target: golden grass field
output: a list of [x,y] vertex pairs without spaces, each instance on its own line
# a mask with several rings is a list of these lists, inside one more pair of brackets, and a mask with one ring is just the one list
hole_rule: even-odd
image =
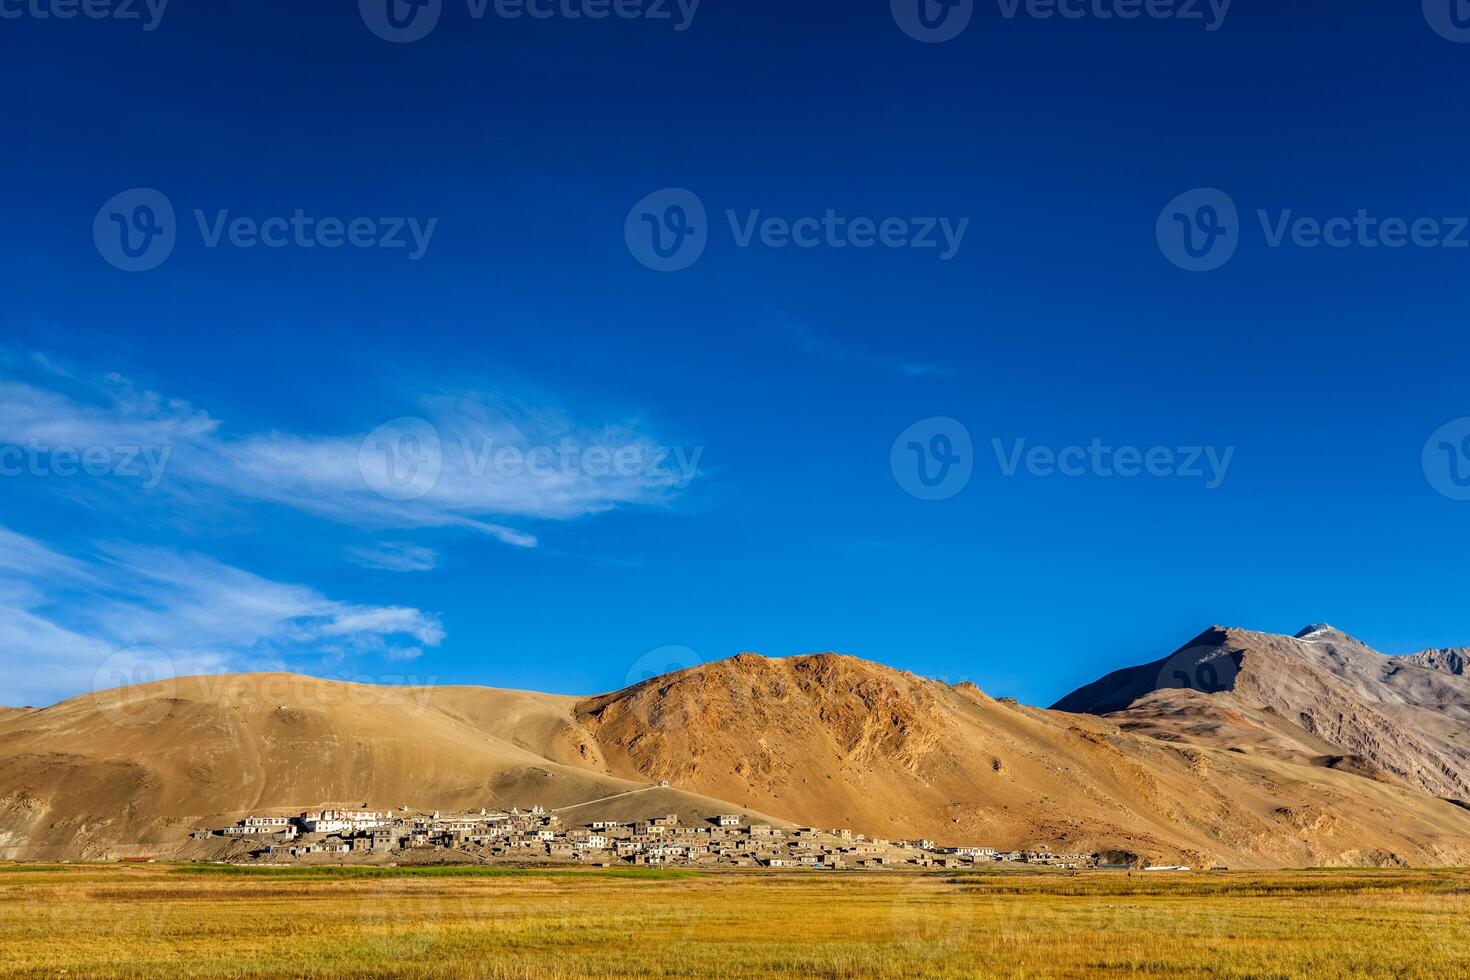
[[1189,874],[735,873],[546,871],[494,872],[487,869],[247,870],[161,865],[0,865],[0,976],[271,976],[349,977],[816,976],[1090,977],[1122,972],[1168,977],[1399,977],[1430,980],[1470,975],[1470,871],[1325,871]]

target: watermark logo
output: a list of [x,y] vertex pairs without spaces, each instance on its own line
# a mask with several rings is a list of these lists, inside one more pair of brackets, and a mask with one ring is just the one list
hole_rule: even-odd
[[[1186,24],[1199,24],[1210,34],[1223,27],[1233,0],[995,0],[999,15],[1005,22],[1021,18],[1043,21],[1057,19],[1069,21],[1091,20],[1102,21],[1171,20]],[[891,12],[898,27],[909,37],[924,43],[942,43],[956,38],[968,28],[975,12],[975,0],[890,0]]]
[[421,220],[414,216],[372,217],[360,216],[347,219],[331,216],[317,217],[298,207],[291,215],[270,216],[263,219],[240,215],[232,217],[229,209],[220,209],[211,214],[196,208],[193,215],[204,246],[211,250],[226,244],[238,249],[265,248],[336,249],[345,245],[357,248],[405,249],[408,261],[418,261],[426,254],[438,224],[438,217]]
[[1162,664],[1155,683],[1157,689],[1184,689],[1206,694],[1215,694],[1233,689],[1239,668],[1237,654],[1214,645],[1198,645],[1184,648],[1170,655]]
[[997,0],[1003,19],[1012,20],[1022,14],[1031,19],[1046,20],[1057,18],[1074,21],[1088,19],[1103,21],[1119,20],[1132,21],[1142,18],[1152,20],[1172,20],[1184,23],[1199,22],[1208,33],[1218,31],[1224,24],[1233,0]]
[[[602,21],[611,17],[624,21],[641,20],[672,23],[674,31],[682,33],[691,27],[701,0],[465,0],[466,15],[476,23],[491,15],[502,20],[516,21],[525,18],[532,20]],[[362,21],[375,36],[392,43],[411,43],[427,37],[440,23],[445,0],[358,0]]]
[[373,34],[390,43],[411,43],[422,39],[434,30],[442,16],[443,0],[359,0],[359,9],[363,22]]
[[[829,207],[824,213],[792,217],[768,215],[760,209],[725,209],[724,218],[734,245],[741,250],[758,246],[770,249],[868,249],[873,248],[935,250],[940,261],[951,261],[959,252],[971,219],[932,216],[875,218],[867,216],[846,216]],[[704,204],[697,194],[682,188],[668,188],[649,195],[636,204],[625,219],[624,234],[630,253],[646,267],[663,272],[685,270],[703,255],[712,233]]]
[[162,482],[167,464],[172,452],[172,446],[150,447],[137,445],[125,446],[102,446],[44,445],[32,436],[24,447],[17,444],[0,445],[0,477],[55,477],[68,478],[83,475],[94,478],[111,477],[139,479],[144,490],[155,490]]
[[892,16],[900,29],[912,39],[925,43],[943,43],[954,39],[967,30],[974,13],[974,0],[890,0]]
[[[408,261],[417,261],[426,254],[438,224],[438,218],[396,217],[317,217],[298,207],[290,214],[258,218],[233,214],[227,209],[218,209],[211,213],[195,208],[192,213],[203,247],[214,250],[225,245],[241,249],[263,248],[335,249],[347,246],[358,248],[404,249]],[[93,236],[98,251],[107,262],[124,271],[148,271],[162,264],[174,250],[179,233],[172,204],[164,194],[151,188],[137,188],[118,194],[104,204],[94,219]]]
[[474,439],[464,436],[446,442],[432,423],[418,417],[402,417],[380,424],[359,443],[358,467],[364,483],[380,496],[400,502],[422,498],[437,489],[446,471],[458,485],[468,480],[541,480],[559,486],[576,477],[613,478],[643,481],[645,485],[682,490],[696,478],[705,447],[663,446],[637,440],[624,444],[584,444],[567,437],[554,444],[523,445],[509,442],[499,444],[494,437]]
[[631,255],[647,268],[661,272],[680,271],[693,265],[703,254],[708,244],[709,230],[706,208],[697,194],[684,188],[667,188],[647,195],[630,210],[625,222],[625,240]]
[[168,701],[174,693],[172,684],[161,684],[173,679],[176,671],[173,660],[159,648],[148,646],[135,646],[114,652],[101,662],[94,673],[91,687],[102,713],[114,724],[126,727],[148,725],[169,709]]
[[704,447],[656,446],[640,443],[621,445],[585,445],[565,437],[555,446],[547,444],[525,447],[514,444],[497,445],[492,437],[474,442],[463,437],[458,442],[463,474],[480,480],[492,472],[495,478],[509,479],[527,477],[544,480],[554,480],[586,475],[592,477],[644,478],[658,485],[684,489],[695,478]]
[[1463,501],[1470,500],[1470,416],[1449,421],[1436,430],[1424,444],[1421,460],[1423,471],[1431,487],[1446,498]]
[[690,647],[679,645],[665,645],[646,652],[631,664],[624,679],[623,688],[631,687],[649,680],[701,665],[705,663],[705,659]]
[[238,674],[213,672],[199,674],[190,680],[210,701],[230,703],[249,696],[273,707],[279,719],[296,719],[305,711],[336,705],[391,707],[397,711],[417,716],[432,708],[434,691],[440,680],[437,674],[422,675],[399,673],[352,673],[322,676],[288,673],[262,674]]
[[1422,0],[1423,15],[1431,28],[1442,37],[1455,43],[1470,43],[1470,0]]
[[[497,913],[489,896],[458,889],[421,890],[398,888],[391,879],[364,879],[349,894],[342,896],[345,913],[341,921],[346,935],[353,935],[353,946],[379,962],[434,961],[451,955],[452,924],[482,920]],[[348,863],[338,855],[338,864]],[[400,837],[400,831],[393,831],[394,838]]]
[[1290,208],[1273,213],[1258,208],[1257,215],[1268,248],[1279,249],[1289,245],[1301,249],[1330,248],[1397,249],[1402,247],[1459,249],[1470,247],[1466,233],[1470,217],[1462,216],[1404,218],[1397,216],[1379,216],[1361,208],[1352,216],[1340,215],[1323,218],[1296,215]]
[[[1057,446],[1030,443],[1025,437],[1006,440],[993,436],[991,446],[999,474],[1009,479],[1023,473],[1036,478],[1175,478],[1200,481],[1206,490],[1218,489],[1224,483],[1236,453],[1235,447],[1193,445],[1140,447],[1129,445],[1114,446],[1095,436],[1087,443]],[[916,422],[901,433],[890,449],[890,467],[898,485],[911,495],[922,500],[943,500],[962,492],[973,475],[975,456],[970,433],[963,424],[953,418],[935,417]]]
[[1156,225],[1156,239],[1162,254],[1177,267],[1192,272],[1214,271],[1230,261],[1239,245],[1241,235],[1237,209],[1231,197],[1217,188],[1198,188],[1181,194],[1171,200],[1159,214]]
[[973,898],[962,889],[938,876],[930,875],[905,876],[894,894],[889,913],[890,942],[916,963],[928,962],[940,969],[964,955],[976,918]]
[[26,18],[37,20],[70,20],[81,16],[91,20],[139,21],[144,32],[153,32],[160,24],[170,0],[0,0],[0,20],[16,20]]
[[97,212],[93,225],[93,239],[99,254],[114,267],[127,272],[139,272],[154,269],[165,261],[173,251],[178,236],[173,205],[162,192],[151,188],[134,188],[122,192],[109,199]]
[[865,249],[877,246],[890,249],[937,249],[939,261],[951,261],[958,253],[969,225],[970,218],[953,219],[938,216],[873,218],[867,216],[847,217],[830,208],[821,216],[811,215],[791,219],[778,216],[764,216],[760,209],[748,211],[742,216],[734,210],[726,210],[725,215],[736,246],[744,250],[757,243],[769,249],[799,248]]
[[[704,665],[708,662],[690,647],[679,645],[664,645],[646,652],[630,665],[623,682],[624,690],[663,679],[663,683],[640,691],[630,699],[620,699],[620,706],[629,711],[638,732],[686,731],[688,722],[701,714],[701,706],[709,691],[706,686],[719,680],[719,671],[701,678],[676,679],[670,676]],[[672,779],[677,786],[676,773],[666,768],[668,762],[648,758],[655,768],[645,771],[653,779]],[[645,751],[664,736],[657,735],[641,747]]]
[[890,467],[897,484],[908,493],[921,500],[936,501],[950,498],[961,492],[970,481],[974,463],[973,443],[969,432],[963,424],[953,418],[931,417],[914,423],[900,433],[890,449]]
[[1015,439],[1008,445],[1000,438],[992,438],[992,447],[1001,475],[1012,478],[1023,470],[1030,476],[1041,478],[1056,476],[1071,478],[1136,478],[1140,477],[1200,479],[1206,489],[1215,490],[1224,483],[1235,454],[1235,447],[1191,446],[1113,446],[1094,436],[1087,445],[1075,444],[1058,448],[1039,444],[1032,445],[1024,438]]
[[[1148,935],[1163,942],[1196,949],[1214,948],[1231,924],[1229,918],[1219,914],[1213,903],[1137,903],[1134,880],[1121,875],[1098,875],[1089,879],[1089,893],[1068,903],[1065,926],[1069,934],[1105,936]],[[1017,894],[1015,875],[985,875],[967,879],[966,891],[976,906],[990,905],[982,914],[987,924],[987,940],[1005,947],[1028,947],[1055,937],[1057,916],[1023,894]],[[1140,867],[1148,860],[1132,852],[1105,850],[1097,856],[1104,864],[1136,862]],[[1215,862],[1204,855],[1196,854],[1186,860],[1197,866],[1212,866]],[[1185,857],[1176,851],[1166,859],[1172,862]]]
[[484,18],[487,7],[493,3],[495,15],[503,19],[514,20],[524,17],[544,21],[558,18],[568,20],[604,20],[610,16],[623,20],[645,20],[653,22],[671,22],[675,31],[682,33],[690,28],[702,0],[467,0],[470,16],[477,20]]
[[[1368,250],[1413,248],[1430,249],[1470,249],[1470,215],[1451,215],[1407,217],[1374,213],[1363,207],[1353,213],[1322,216],[1302,215],[1289,208],[1273,210],[1257,208],[1254,212],[1264,246],[1275,251],[1288,247],[1306,250],[1359,248]],[[1156,229],[1160,251],[1178,267],[1191,271],[1210,271],[1221,267],[1234,255],[1244,232],[1233,200],[1221,190],[1204,187],[1178,196],[1160,213]]]
[[409,501],[424,497],[437,485],[443,466],[442,444],[437,430],[428,421],[413,417],[401,417],[384,423],[373,430],[361,443],[358,454],[359,471],[365,483],[371,490],[388,499],[399,501]]

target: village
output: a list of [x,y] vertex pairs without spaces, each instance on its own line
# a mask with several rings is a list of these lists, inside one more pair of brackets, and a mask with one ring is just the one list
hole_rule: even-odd
[[826,870],[900,868],[962,868],[984,863],[1007,862],[1067,869],[1098,867],[1098,855],[1054,853],[1050,851],[1003,851],[983,846],[939,846],[927,839],[895,840],[867,836],[844,829],[786,828],[747,822],[738,814],[714,814],[691,826],[672,813],[631,821],[596,820],[573,827],[538,805],[529,808],[422,814],[361,809],[308,811],[295,816],[247,816],[235,826],[201,834],[243,839],[258,846],[249,849],[250,860],[274,863],[399,859],[415,863],[459,861],[580,864],[599,867],[623,865]]

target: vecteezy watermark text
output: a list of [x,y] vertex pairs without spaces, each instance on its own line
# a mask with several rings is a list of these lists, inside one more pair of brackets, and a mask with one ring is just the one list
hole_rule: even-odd
[[[1136,447],[1128,445],[1114,446],[1095,436],[1088,443],[1063,446],[1032,445],[1024,438],[1006,440],[997,437],[990,439],[997,467],[1003,477],[1012,478],[1023,472],[1032,477],[1103,478],[1173,478],[1199,480],[1205,489],[1214,490],[1223,484],[1235,455],[1235,448],[1198,445]],[[970,481],[977,462],[970,431],[958,419],[932,416],[909,425],[895,440],[890,450],[890,468],[897,484],[909,494],[923,500],[943,500],[959,494]]]
[[[996,0],[996,6],[1003,20],[1011,21],[1022,17],[1037,20],[1095,20],[1099,21],[1172,20],[1187,24],[1199,24],[1208,32],[1218,31],[1224,24],[1233,0]],[[928,43],[937,43],[955,39],[967,29],[974,15],[977,0],[890,0],[892,16],[901,30],[914,39]]]
[[1025,438],[1014,439],[1008,447],[1000,438],[992,438],[992,447],[1002,475],[1010,478],[1023,468],[1030,476],[1047,477],[1058,475],[1066,477],[1134,478],[1144,476],[1164,478],[1200,479],[1206,489],[1216,489],[1224,482],[1235,453],[1235,447],[1219,448],[1212,446],[1156,446],[1144,448],[1132,446],[1109,446],[1099,437],[1094,437],[1086,446],[1073,445],[1057,448],[1041,445],[1028,445]]
[[557,446],[543,445],[528,448],[516,445],[497,445],[492,437],[477,443],[462,438],[458,444],[466,462],[465,471],[474,478],[490,474],[502,478],[525,476],[544,479],[580,475],[596,477],[613,476],[626,478],[678,473],[672,484],[677,487],[687,486],[695,476],[704,447],[691,448],[635,445],[613,446],[597,445],[585,446],[564,438]]
[[[830,207],[821,214],[792,217],[766,215],[761,209],[726,210],[723,215],[736,248],[863,249],[871,248],[933,250],[940,261],[951,261],[959,252],[971,219],[930,216],[879,218],[843,215]],[[684,188],[666,188],[643,197],[628,213],[624,227],[625,242],[631,254],[643,265],[656,271],[677,271],[690,267],[702,256],[709,243],[711,229],[705,205],[697,194]]]
[[36,20],[71,20],[80,17],[93,20],[139,21],[144,32],[151,32],[159,26],[166,10],[169,0],[0,0],[0,19],[7,20],[31,19]]
[[1339,216],[1324,218],[1295,215],[1291,209],[1272,212],[1258,209],[1257,214],[1268,248],[1280,248],[1287,244],[1308,249],[1323,246],[1334,248],[1359,247],[1369,249],[1381,247],[1393,249],[1402,247],[1459,249],[1470,247],[1470,239],[1466,233],[1470,223],[1470,216],[1423,217],[1411,218],[1373,215],[1365,209],[1358,209],[1353,217]]
[[289,217],[278,216],[259,219],[246,216],[231,218],[229,210],[219,210],[210,215],[200,210],[193,211],[204,245],[209,248],[218,248],[222,241],[239,248],[251,248],[260,245],[270,248],[338,248],[346,245],[357,248],[409,249],[407,259],[415,262],[425,255],[439,218],[429,218],[422,222],[416,217],[353,218],[313,217],[298,207]]
[[[559,20],[577,21],[636,20],[671,24],[675,32],[687,32],[693,21],[702,0],[465,0],[466,13],[471,20],[482,21],[490,14],[500,19],[511,21],[525,19],[538,21]],[[363,22],[372,33],[384,40],[395,43],[407,43],[424,39],[436,28],[444,12],[446,0],[359,0],[359,10]]]
[[523,17],[538,20],[564,19],[569,20],[602,20],[609,19],[663,21],[671,23],[675,31],[684,32],[691,26],[702,0],[465,0],[470,16],[477,20],[484,18],[488,7],[500,19],[515,20]]
[[[298,207],[289,214],[263,217],[235,215],[228,209],[193,209],[193,221],[205,249],[215,249],[226,246],[243,249],[263,248],[336,249],[341,248],[403,250],[409,262],[421,259],[427,252],[439,219],[410,217],[354,217],[316,216]],[[146,271],[161,265],[175,248],[180,233],[172,203],[164,193],[152,188],[135,188],[113,196],[98,210],[93,223],[93,239],[100,256],[123,271]]]
[[492,436],[478,440],[462,437],[447,445],[433,425],[421,418],[405,417],[384,422],[365,437],[359,447],[359,472],[369,488],[386,498],[405,501],[421,498],[433,491],[447,468],[459,480],[527,478],[554,481],[578,477],[638,479],[680,490],[695,479],[704,447],[657,446],[640,442],[622,445],[584,444],[565,437],[555,445],[523,445],[497,442]]
[[1233,0],[997,0],[1002,16],[1009,21],[1021,14],[1032,19],[1045,20],[1059,17],[1068,20],[1175,20],[1186,23],[1199,22],[1208,33],[1222,28]]
[[[1266,248],[1397,249],[1408,247],[1426,249],[1462,249],[1470,247],[1470,216],[1460,215],[1407,217],[1379,214],[1360,207],[1352,214],[1322,216],[1302,215],[1289,208],[1276,210],[1256,209],[1255,216]],[[1243,238],[1244,228],[1234,200],[1219,188],[1198,188],[1176,196],[1161,212],[1156,223],[1156,237],[1161,252],[1175,265],[1189,271],[1209,271],[1220,268],[1233,257]]]
[[969,224],[969,217],[953,220],[943,217],[885,218],[845,217],[828,208],[821,217],[809,216],[790,219],[779,217],[762,217],[762,212],[757,208],[740,216],[735,210],[726,210],[725,215],[737,247],[745,249],[758,242],[761,246],[778,249],[792,246],[808,249],[822,247],[837,249],[849,247],[861,249],[877,246],[888,248],[940,249],[938,260],[949,261],[957,255]]
[[161,483],[172,450],[171,446],[155,447],[133,446],[89,446],[85,447],[43,445],[33,437],[24,445],[0,445],[0,477],[104,477],[141,478],[143,487],[151,491]]

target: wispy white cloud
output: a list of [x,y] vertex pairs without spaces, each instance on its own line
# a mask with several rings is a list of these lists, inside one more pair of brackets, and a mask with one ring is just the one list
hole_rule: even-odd
[[67,576],[81,582],[95,581],[84,563],[57,553],[39,542],[0,526],[0,583],[4,583],[9,576],[34,577]]
[[439,555],[429,548],[398,542],[385,542],[380,544],[349,549],[348,556],[353,562],[364,567],[393,571],[408,572],[428,571],[438,567]]
[[84,402],[62,392],[15,380],[0,380],[0,441],[17,444],[35,442],[44,446],[81,447],[95,445],[108,447],[127,444],[155,446],[175,442],[190,444],[206,440],[217,431],[219,423],[181,400],[167,400],[152,392],[139,392],[118,375],[106,375],[90,389],[93,399]]
[[86,555],[65,555],[33,539],[0,527],[0,668],[0,704],[37,704],[135,679],[131,672],[144,662],[151,677],[300,665],[308,661],[377,655],[388,660],[410,659],[445,639],[438,617],[410,607],[366,605],[329,599],[311,588],[269,580],[204,556],[156,548],[109,543]]
[[585,425],[560,412],[474,392],[439,393],[409,406],[409,416],[347,434],[328,435],[281,432],[236,432],[189,402],[139,390],[117,374],[85,382],[48,365],[41,380],[0,380],[0,467],[30,472],[55,468],[54,450],[65,449],[75,471],[77,455],[96,451],[99,466],[146,489],[185,503],[269,502],[338,523],[369,529],[460,527],[521,547],[536,546],[537,536],[518,523],[571,520],[625,506],[666,505],[696,477],[700,450],[663,448],[634,421]]

